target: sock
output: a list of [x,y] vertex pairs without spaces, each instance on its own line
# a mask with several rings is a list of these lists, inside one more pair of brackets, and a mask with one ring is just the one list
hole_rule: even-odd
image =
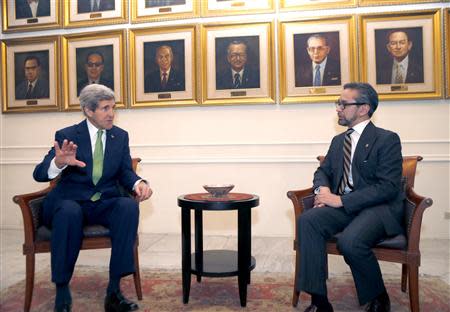
[[56,284],[56,289],[55,306],[59,306],[66,303],[71,303],[72,301],[70,290],[68,283],[64,283],[60,284]]
[[330,309],[331,305],[328,300],[327,296],[319,295],[315,294],[311,294],[311,300],[312,304],[313,304],[319,308],[324,309]]
[[120,290],[120,278],[112,277],[110,277],[109,283],[107,289],[107,295],[109,295],[113,293],[121,291]]

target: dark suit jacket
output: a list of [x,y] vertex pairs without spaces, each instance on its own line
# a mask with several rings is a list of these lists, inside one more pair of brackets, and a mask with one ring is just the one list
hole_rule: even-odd
[[[327,62],[324,70],[322,82],[322,86],[328,86],[341,85],[341,77],[340,62],[327,57]],[[313,86],[313,72],[311,62],[302,62],[296,72],[296,76],[295,87],[308,87]]]
[[41,78],[40,77],[37,81],[30,97],[27,98],[26,96],[28,89],[28,82],[27,80],[23,81],[16,86],[15,91],[15,96],[16,100],[33,99],[45,98],[49,98],[49,86],[47,81]]
[[[259,70],[251,70],[250,68],[246,67],[243,74],[241,85],[239,89],[254,88],[260,88],[260,75]],[[233,89],[233,80],[232,71],[229,67],[225,72],[217,73],[216,76],[216,89],[218,90],[229,89]]]
[[[383,223],[386,231],[389,236],[398,234],[402,232],[403,205],[404,193],[401,188],[402,172],[402,159],[400,139],[396,133],[376,127],[370,122],[364,130],[357,144],[352,163],[352,173],[354,188],[352,192],[341,196],[345,211],[356,216],[362,209],[373,209]],[[334,137],[323,163],[316,171],[314,177],[314,187],[323,186],[328,186],[332,193],[336,194],[343,174],[343,148],[345,132]]]
[[[33,18],[32,13],[29,5],[27,1],[28,0],[16,0],[16,19],[27,18]],[[50,16],[50,0],[39,0],[36,17],[46,16]]]
[[168,6],[177,5],[182,5],[186,4],[186,0],[146,0],[145,3],[145,8],[152,7]]
[[[101,77],[99,81],[99,84],[103,85],[113,90],[114,90],[114,82],[103,78]],[[89,82],[88,79],[83,79],[85,80],[81,80],[77,85],[77,95],[79,95],[81,91],[84,87],[88,85]]]
[[[86,163],[84,168],[73,166],[66,167],[61,174],[60,180],[56,186],[47,196],[44,201],[44,211],[52,212],[52,208],[46,209],[48,207],[53,207],[57,201],[68,199],[81,201],[88,200],[97,192],[102,192],[101,199],[105,199],[122,196],[117,184],[120,183],[127,191],[131,191],[135,183],[140,177],[136,175],[132,169],[132,163],[130,154],[128,133],[120,128],[115,126],[110,130],[106,130],[106,144],[104,156],[103,173],[101,178],[95,186],[92,181],[93,159],[91,144],[86,119],[80,123],[63,129],[56,132],[55,139],[61,145],[64,139],[74,142],[78,146],[77,153],[77,159]],[[48,170],[51,161],[55,155],[55,151],[53,147],[44,158],[42,162],[36,166],[33,175],[34,179],[39,182],[44,182],[49,181],[48,174]]]
[[164,88],[161,84],[160,71],[159,69],[148,74],[145,78],[144,92],[164,92],[181,91],[185,91],[185,77],[181,74],[175,68],[171,68],[169,76],[167,80],[167,84]]
[[[409,54],[407,74],[406,76],[405,83],[423,83],[424,81],[423,64],[420,62],[410,54]],[[393,59],[391,58],[390,60],[377,68],[377,74],[376,72],[377,80],[377,84],[392,84],[392,77]]]
[[[78,0],[78,7],[77,9],[78,13],[86,13],[91,12],[91,5],[90,0]],[[99,11],[115,10],[115,1],[113,0],[101,0],[100,2]]]

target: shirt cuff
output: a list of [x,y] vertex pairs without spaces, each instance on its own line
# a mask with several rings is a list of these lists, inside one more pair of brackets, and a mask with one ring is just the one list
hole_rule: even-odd
[[53,158],[51,162],[47,172],[48,176],[49,179],[53,179],[57,177],[67,166],[66,164],[62,169],[61,167],[61,169],[56,166],[55,162],[55,158]]
[[147,184],[148,186],[148,182],[147,181],[143,179],[140,179],[136,181],[133,186],[132,190],[135,191],[135,189],[140,182],[143,182]]

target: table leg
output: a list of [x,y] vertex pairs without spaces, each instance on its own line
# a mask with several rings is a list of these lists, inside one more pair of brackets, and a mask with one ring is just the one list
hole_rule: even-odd
[[248,230],[251,226],[251,209],[239,209],[238,212],[238,275],[239,293],[241,306],[244,307],[246,306],[247,294],[247,285],[249,282],[251,259],[251,238],[248,234],[252,232]]
[[182,277],[183,299],[183,303],[187,304],[189,300],[190,287],[191,271],[191,228],[190,213],[190,209],[183,207],[182,210]]
[[197,282],[201,282],[201,278],[203,271],[203,237],[202,214],[202,210],[196,209],[195,210],[195,268],[197,272]]

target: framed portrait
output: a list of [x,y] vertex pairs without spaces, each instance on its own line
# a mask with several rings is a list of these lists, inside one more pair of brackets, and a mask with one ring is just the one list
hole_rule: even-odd
[[361,48],[360,53],[362,81],[366,81],[374,86],[382,99],[404,99],[437,98],[442,97],[442,75],[443,71],[442,56],[442,45],[440,21],[440,10],[432,10],[397,14],[360,15],[360,44]]
[[450,8],[449,10],[448,8],[444,10],[444,15],[445,43],[444,47],[446,64],[446,94],[447,98],[450,98],[450,45]]
[[259,1],[251,0],[201,0],[202,9],[202,16],[232,15],[240,14],[244,14],[265,13],[274,11],[274,4],[275,0],[257,0]]
[[197,95],[197,78],[196,26],[191,25],[181,27],[142,29],[130,31],[130,69],[131,107],[177,106],[198,104]]
[[355,7],[357,3],[357,0],[280,0],[280,8],[282,11],[297,10],[315,10],[333,8],[351,7]]
[[63,55],[63,88],[64,110],[80,110],[79,94],[86,85],[95,83],[104,85],[114,91],[117,109],[126,107],[127,101],[127,95],[125,79],[125,34],[123,30],[116,31],[91,33],[79,35],[68,35],[62,37]]
[[280,72],[280,87],[281,103],[287,103],[333,101],[338,97],[344,84],[357,79],[356,66],[357,68],[356,47],[355,18],[351,16],[341,16],[343,17],[282,22],[279,28],[280,32],[279,36],[281,44],[279,53],[281,61]]
[[2,67],[2,112],[13,112],[59,111],[59,106],[60,92],[58,84],[59,78],[58,63],[59,65],[59,41],[57,37],[47,37],[44,39],[21,39],[2,41],[2,64],[6,65]]
[[200,9],[200,2],[195,0],[145,0],[143,1],[131,1],[132,22],[134,23],[150,21],[155,21],[173,19],[197,17]]
[[9,0],[5,1],[2,1],[2,28],[4,32],[13,31],[29,31],[56,28],[61,26],[60,4],[58,1],[46,0],[42,0],[31,2],[27,0]]
[[81,27],[96,26],[106,24],[118,24],[128,22],[128,0],[64,0],[64,27]]
[[252,24],[203,25],[201,30],[202,42],[202,104],[257,104],[266,103],[270,104],[275,102],[273,76],[274,71],[273,22],[250,23]]
[[371,6],[388,5],[392,5],[411,4],[417,3],[434,2],[439,2],[439,0],[359,0],[359,5],[362,6]]

